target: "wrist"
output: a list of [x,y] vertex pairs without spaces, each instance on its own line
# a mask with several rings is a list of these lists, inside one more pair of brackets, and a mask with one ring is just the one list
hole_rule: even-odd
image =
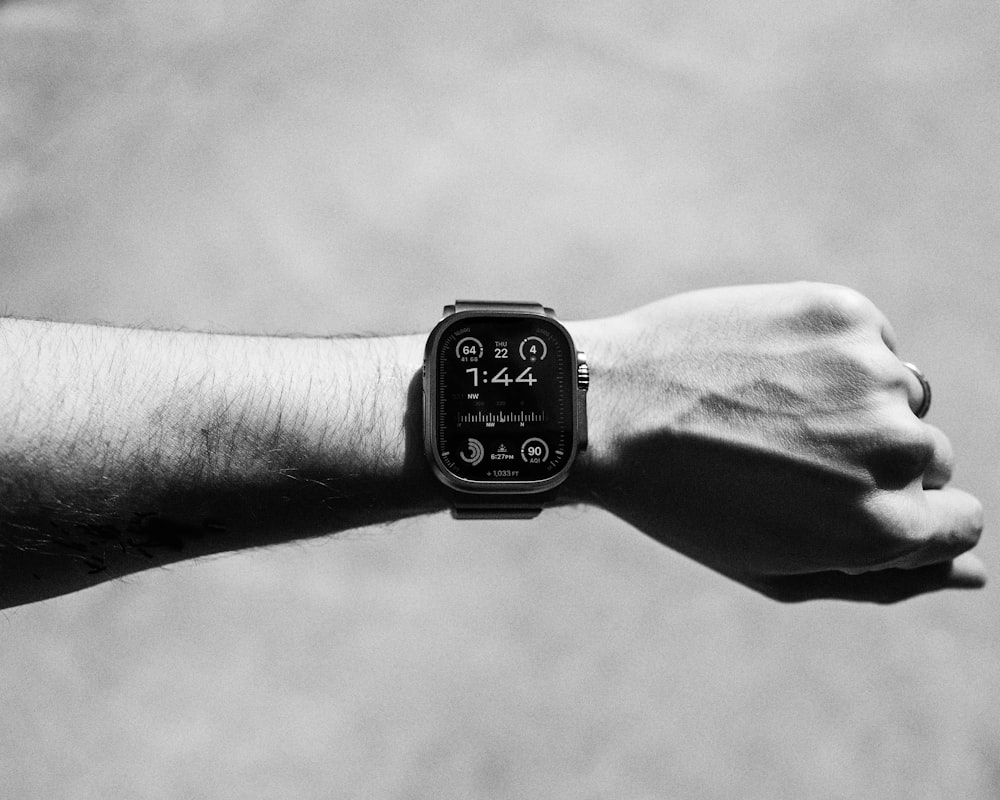
[[630,341],[629,321],[624,315],[600,319],[566,322],[577,348],[586,354],[590,375],[588,395],[588,448],[579,457],[569,478],[564,485],[559,504],[578,504],[583,503],[600,505],[607,478],[614,462],[617,445],[621,434],[623,414],[628,398],[628,385],[622,372],[622,342]]

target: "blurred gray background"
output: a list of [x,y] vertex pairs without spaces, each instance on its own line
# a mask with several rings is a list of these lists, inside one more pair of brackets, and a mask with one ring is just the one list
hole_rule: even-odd
[[462,296],[544,300],[568,319],[604,315],[696,286],[809,278],[848,284],[869,295],[895,322],[904,356],[924,366],[935,384],[934,422],[949,432],[959,456],[956,482],[983,498],[989,528],[979,551],[995,575],[986,591],[933,595],[888,608],[823,602],[782,607],[652,543],[613,517],[590,509],[561,509],[528,524],[458,524],[444,514],[324,540],[175,566],[0,615],[0,796],[12,798],[869,798],[995,800],[1000,790],[1000,549],[997,545],[1000,246],[1000,6],[987,2],[669,0],[665,2],[327,2],[7,0],[0,7],[0,310],[12,315],[210,330],[319,333],[427,331],[445,303]]

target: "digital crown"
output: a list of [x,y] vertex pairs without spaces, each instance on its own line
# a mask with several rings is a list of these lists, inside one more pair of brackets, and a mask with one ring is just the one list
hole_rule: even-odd
[[590,382],[590,375],[589,366],[585,359],[585,355],[582,351],[578,351],[577,355],[578,359],[577,370],[577,376],[578,388],[583,391],[588,391]]

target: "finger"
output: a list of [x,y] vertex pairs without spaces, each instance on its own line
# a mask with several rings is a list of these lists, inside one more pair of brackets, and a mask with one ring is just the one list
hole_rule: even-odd
[[[950,482],[954,466],[954,451],[948,437],[939,429],[920,421],[902,407],[903,397],[897,397],[894,401],[898,406],[890,409],[879,425],[879,433],[866,439],[871,452],[866,454],[868,470],[880,487],[888,490],[919,489],[942,489]],[[897,519],[899,511],[897,507],[900,497],[889,493],[879,500],[892,507],[887,510]],[[907,495],[900,498],[906,502],[913,499]],[[902,508],[903,513],[909,513],[909,508]]]
[[973,553],[967,552],[954,559],[951,563],[951,571],[948,577],[948,585],[944,588],[969,589],[983,588],[987,582],[987,570],[981,559]]
[[880,312],[880,319],[881,337],[887,348],[895,354],[898,350],[898,339],[894,329],[890,321]]
[[981,503],[972,495],[954,488],[935,489],[919,492],[920,502],[913,504],[909,526],[911,539],[916,545],[906,554],[887,566],[911,569],[951,560],[974,547],[979,540],[983,527],[983,512]]
[[952,478],[954,466],[954,451],[948,437],[938,428],[928,424],[926,428],[930,435],[933,443],[933,454],[924,472],[923,489],[940,489],[946,486]]
[[974,555],[967,553],[955,559],[914,569],[888,569],[854,575],[833,571],[809,574],[778,577],[759,582],[752,587],[780,602],[803,602],[809,600],[828,599],[885,604],[898,602],[924,594],[947,589],[978,589],[986,584],[986,573],[982,562]]

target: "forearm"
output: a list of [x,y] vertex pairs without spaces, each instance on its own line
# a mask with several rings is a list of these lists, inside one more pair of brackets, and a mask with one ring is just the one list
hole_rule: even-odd
[[418,405],[411,396],[423,353],[420,336],[352,339],[284,338],[165,332],[2,319],[0,335],[0,604],[10,606],[73,590],[115,576],[187,558],[319,535],[437,509],[439,501],[420,451]]
[[[894,353],[889,323],[867,299],[838,287],[798,284],[708,290],[669,298],[615,317],[567,325],[590,366],[588,446],[561,491],[559,503],[593,503],[718,571],[783,600],[835,596],[885,601],[945,587],[983,584],[982,564],[961,554],[976,544],[983,526],[979,501],[949,486],[953,456],[945,434],[916,417],[923,387]],[[423,458],[420,381],[424,337],[301,339],[159,332],[0,319],[0,606],[29,602],[141,569],[187,558],[330,533],[444,508],[446,496]]]

